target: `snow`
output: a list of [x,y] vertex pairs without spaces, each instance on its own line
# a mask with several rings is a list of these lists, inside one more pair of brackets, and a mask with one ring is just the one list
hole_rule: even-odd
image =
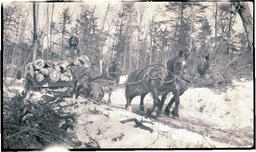
[[[201,125],[210,127],[208,129],[217,129],[240,132],[253,133],[253,81],[242,79],[232,81],[232,85],[228,87],[226,91],[223,91],[206,88],[189,88],[180,98],[180,120],[188,123],[192,123],[198,126],[199,130]],[[186,129],[175,128],[159,123],[155,122],[152,124],[145,123],[145,125],[153,129],[155,132],[149,135],[147,131],[138,131],[131,128],[126,130],[123,138],[123,142],[120,141],[118,144],[111,144],[111,147],[137,147],[135,148],[150,147],[165,148],[172,147],[189,148],[202,147],[237,147],[235,146],[224,142],[218,142],[195,132],[190,131]],[[107,112],[110,117],[115,120],[119,120],[133,118],[141,119],[151,121],[133,113],[118,109],[113,110],[115,111]],[[113,91],[111,99],[113,105],[123,108],[126,102],[124,95],[124,87]],[[145,107],[149,108],[153,103],[151,95],[149,94],[144,98]],[[140,97],[135,97],[132,102],[133,108],[133,112],[139,107]],[[167,98],[166,103],[173,97],[171,93]],[[250,146],[250,142],[248,142],[245,146]],[[126,125],[135,124],[131,122]],[[232,141],[232,138],[228,139]],[[251,141],[253,141],[252,137]]]
[[3,87],[3,92],[4,96],[9,97],[13,97],[18,94],[21,94],[24,89],[24,79],[18,80],[14,78],[6,77],[8,78],[4,79],[4,83],[5,85]]
[[[162,121],[150,119],[137,114],[139,110],[140,97],[135,97],[132,102],[132,112],[124,109],[126,102],[124,93],[125,91],[124,87],[116,88],[112,94],[110,106],[103,103],[99,105],[90,103],[82,97],[78,97],[78,108],[73,108],[72,111],[75,111],[78,116],[77,122],[74,133],[83,144],[79,147],[73,148],[86,148],[85,143],[92,142],[91,138],[97,141],[101,148],[206,148],[210,148],[221,147],[219,148],[242,147],[234,142],[228,142],[236,138],[241,138],[238,142],[244,143],[243,146],[248,147],[252,143],[250,137],[243,137],[253,132],[253,81],[243,79],[232,81],[233,84],[223,91],[206,88],[189,88],[180,98],[180,116],[178,120],[171,119],[166,124]],[[212,133],[208,135],[205,128],[222,133],[217,129],[242,134],[239,137],[233,136],[227,139],[223,139],[217,140],[211,137]],[[152,133],[136,126],[134,121],[122,123],[120,121],[129,119],[134,118],[139,121],[143,120],[143,124],[153,130]],[[144,98],[145,108],[151,107],[153,103],[151,94],[149,94]],[[42,92],[34,92],[30,91],[30,98],[35,101],[41,98]],[[120,84],[124,84],[127,79],[127,75],[120,77]],[[22,85],[10,86],[10,87],[17,90],[22,89]],[[76,99],[66,98],[66,104]],[[173,97],[171,93],[167,98],[166,103]],[[103,98],[107,101],[107,93]]]
[[124,84],[128,78],[128,75],[124,75],[120,76],[119,84]]
[[[174,148],[187,147],[192,147],[190,148],[199,147],[197,148],[204,147],[225,146],[227,147],[231,145],[224,144],[215,142],[208,138],[193,132],[184,129],[180,129],[172,128],[166,125],[157,122],[147,123],[142,123],[145,125],[153,129],[155,131],[151,134],[149,131],[134,127],[135,122],[128,122],[123,124],[119,121],[131,118],[135,118],[141,121],[142,116],[140,116],[122,109],[115,108],[111,108],[111,110],[106,110],[107,106],[105,105],[95,106],[97,105],[83,105],[79,108],[84,112],[81,112],[76,130],[76,134],[79,140],[83,142],[87,142],[91,140],[88,137],[87,133],[96,140],[97,140],[101,148],[163,148],[176,147]],[[99,112],[96,114],[88,113],[88,111],[92,111],[94,110]],[[143,118],[143,120],[151,121],[151,120]],[[106,117],[106,113],[108,113],[108,117]]]
[[[230,86],[225,92],[218,93],[212,89],[206,88],[191,88],[186,91],[180,98],[180,117],[186,119],[193,119],[202,121],[217,128],[227,129],[236,128],[236,129],[240,128],[253,127],[253,81],[240,81],[234,80],[231,88]],[[111,98],[112,105],[117,105],[122,107],[126,104],[126,100],[124,94],[125,90],[123,87],[113,91]],[[149,93],[144,100],[145,107],[149,107],[153,104],[152,97]],[[132,100],[131,104],[134,105],[139,106],[140,101],[140,97],[138,96]],[[168,103],[172,97],[172,93],[170,93],[165,102]],[[103,97],[106,101],[107,96]]]
[[180,107],[180,114],[181,118],[191,119],[192,118],[200,120],[206,122],[219,128],[226,129],[236,128],[236,129],[240,128],[253,127],[253,81],[241,82],[233,81],[234,88],[228,88],[226,92],[221,92],[223,93],[218,94],[211,90],[207,88],[199,88],[189,89],[181,96]]

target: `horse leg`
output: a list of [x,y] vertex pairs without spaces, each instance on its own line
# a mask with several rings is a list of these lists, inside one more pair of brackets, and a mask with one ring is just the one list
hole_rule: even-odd
[[[132,99],[135,97],[133,96],[129,96],[131,97],[127,97],[126,100],[127,102],[125,106],[125,109],[129,109],[127,108],[130,107]],[[131,111],[130,109],[129,111]]]
[[158,93],[157,88],[153,88],[151,94],[152,92],[153,98],[153,105],[151,109],[147,109],[147,115],[151,115],[151,114],[155,109],[156,105],[157,107],[159,103]]
[[[185,92],[186,88],[184,88],[180,91],[178,91],[180,90],[176,91],[176,94],[174,90],[174,94],[173,92],[174,96],[173,98],[172,96],[172,98],[168,104],[165,109],[165,114],[169,116],[170,112],[170,109],[172,105],[174,102],[174,100],[175,102],[177,97],[178,99],[177,98],[178,102],[177,104],[177,101],[174,110],[173,108],[172,115],[175,116],[176,115],[177,117],[178,111],[179,100],[179,96],[180,96]],[[178,93],[180,94],[177,94]]]
[[117,76],[116,79],[116,84],[118,85],[120,81],[120,76]]
[[172,116],[177,117],[179,117],[179,111],[178,113],[179,109],[179,105],[180,99],[179,98],[180,94],[178,89],[177,89],[173,92],[175,101],[175,106],[173,110],[172,111]]
[[111,102],[112,89],[113,88],[110,88],[108,94],[108,104],[112,103]]
[[175,98],[173,96],[172,98],[169,102],[165,109],[165,115],[169,116],[170,112],[170,109],[175,100]]
[[157,117],[161,115],[162,108],[165,101],[166,97],[168,93],[166,93],[162,95],[160,103],[158,107],[158,111],[156,117],[157,115]]
[[74,98],[78,99],[77,98],[76,95],[77,97],[77,91],[76,93],[77,89],[77,81],[74,81],[71,85],[71,86],[73,89],[71,94],[72,94],[73,99],[76,99]]
[[77,99],[79,95],[80,89],[84,87],[82,85],[78,85],[76,88],[76,94],[75,98]]
[[143,94],[141,95],[140,104],[140,108],[139,106],[140,111],[144,111],[144,98],[146,95],[147,94]]

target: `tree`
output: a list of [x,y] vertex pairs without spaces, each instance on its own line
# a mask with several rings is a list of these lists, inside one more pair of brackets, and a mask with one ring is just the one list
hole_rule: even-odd
[[34,28],[33,35],[33,44],[34,48],[33,55],[33,63],[36,59],[37,54],[37,32],[38,20],[38,16],[39,4],[35,5],[37,4],[34,2],[33,3],[33,30]]
[[199,24],[202,23],[202,20],[207,20],[205,15],[205,11],[208,7],[208,5],[203,4],[205,3],[195,2],[189,2],[191,3],[190,10],[189,9],[190,14],[187,18],[188,21],[190,25],[190,29],[189,34],[190,32],[190,38],[189,51],[192,51],[195,55],[196,51],[195,44],[195,40],[197,36],[196,34],[198,33],[195,24]]
[[242,20],[245,31],[247,36],[248,44],[248,49],[252,51],[251,52],[253,51],[253,31],[252,22],[252,18],[248,4],[239,2],[236,2],[232,4],[236,6],[235,7],[238,13]]
[[135,31],[136,25],[134,25],[136,22],[136,15],[137,15],[135,10],[134,3],[130,2],[124,2],[120,11],[119,11],[117,20],[115,21],[116,27],[117,27],[114,36],[115,34],[115,44],[113,47],[115,53],[113,58],[121,62],[123,69],[127,69],[131,70],[131,66],[133,64],[131,63],[132,59],[134,56],[132,56],[132,50],[133,46],[132,42],[133,34],[134,29]]
[[[3,71],[5,72],[9,71],[8,74],[10,76],[14,76],[14,75],[19,67],[17,66],[20,62],[19,58],[21,53],[20,45],[19,44],[22,39],[23,41],[24,35],[24,31],[26,24],[28,13],[23,15],[21,7],[15,3],[11,4],[13,5],[5,5],[3,15],[3,25],[4,29],[3,36],[4,48],[4,52],[3,50],[4,56],[3,61],[5,65],[8,64],[8,66],[4,69],[8,71]],[[10,67],[10,69],[7,68]]]
[[61,48],[62,48],[59,53],[60,53],[59,58],[60,61],[62,56],[61,54],[63,53],[62,50],[64,50],[68,47],[67,46],[65,47],[64,41],[67,41],[67,38],[64,36],[69,35],[70,35],[70,33],[68,29],[67,29],[68,27],[71,23],[72,22],[71,17],[69,10],[69,8],[65,8],[61,14],[60,18],[61,20],[59,24],[60,24],[61,32],[60,30],[61,36]]
[[181,3],[173,2],[169,2],[166,6],[165,4],[166,10],[167,12],[171,12],[175,13],[177,17],[174,18],[175,22],[176,22],[175,29],[175,36],[178,38],[177,43],[178,48],[178,52],[185,49],[189,49],[189,42],[190,42],[189,38],[190,38],[188,34],[189,34],[190,24],[189,20],[184,16],[185,9],[188,9],[191,5],[191,3],[179,2]]
[[146,8],[142,5],[140,5],[139,4],[138,9],[139,16],[137,29],[138,33],[138,37],[137,40],[138,44],[139,58],[138,67],[140,67],[141,68],[143,64],[144,52],[143,53],[142,42],[141,38],[142,32],[142,20],[144,15],[145,9]]
[[198,35],[197,40],[198,40],[200,44],[200,48],[198,52],[201,52],[198,54],[202,55],[203,53],[204,55],[208,52],[204,52],[207,51],[209,48],[208,44],[207,46],[207,41],[209,40],[208,38],[211,34],[212,33],[210,25],[207,19],[202,19],[201,24],[200,31]]
[[81,12],[78,19],[76,20],[78,24],[79,33],[78,35],[80,38],[80,45],[82,49],[80,50],[84,50],[83,52],[81,51],[81,54],[84,54],[88,56],[93,64],[97,64],[98,67],[101,57],[101,47],[103,44],[104,40],[100,30],[99,29],[97,22],[98,18],[94,15],[96,6],[94,8],[90,8],[86,6],[82,6],[81,8]]

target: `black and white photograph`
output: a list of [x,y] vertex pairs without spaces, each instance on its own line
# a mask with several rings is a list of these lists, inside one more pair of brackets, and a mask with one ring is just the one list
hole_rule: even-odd
[[2,2],[1,21],[1,83],[1,150],[44,150],[55,147],[67,150],[117,150],[188,149],[255,149],[254,56],[254,3],[250,1],[198,1],[194,0],[157,2],[113,1],[108,0],[96,1],[67,1],[63,2],[39,1],[20,1]]

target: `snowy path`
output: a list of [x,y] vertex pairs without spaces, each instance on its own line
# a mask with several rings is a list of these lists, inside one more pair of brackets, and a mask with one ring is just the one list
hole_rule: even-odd
[[[146,119],[148,121],[154,124],[144,123],[155,131],[153,132],[159,132],[159,124],[161,125],[160,130],[163,134],[167,131],[162,128],[168,128],[168,134],[171,132],[175,132],[179,134],[176,136],[172,134],[161,140],[172,141],[180,141],[172,144],[159,145],[153,142],[155,136],[146,137],[154,144],[150,146],[153,147],[205,147],[251,147],[253,143],[253,85],[252,81],[240,82],[235,81],[233,87],[228,89],[227,92],[218,93],[206,88],[196,88],[187,90],[181,98],[180,115],[179,121],[165,116],[160,117],[157,121],[153,119]],[[130,112],[123,109],[125,104],[124,89],[120,88],[113,92],[112,97],[112,106],[107,106],[110,111],[106,110],[107,109],[101,111],[104,113],[108,112],[108,117],[118,122],[124,119],[133,118],[140,120],[145,119],[141,114],[138,109],[139,105],[139,97],[137,97],[132,101],[133,113]],[[145,99],[145,108],[150,107],[152,103],[152,99],[149,94]],[[137,137],[138,132],[129,131],[130,137],[132,134]],[[126,144],[116,144],[117,147],[129,146]],[[147,147],[146,144],[141,143],[139,147]],[[126,123],[130,125],[135,123]],[[197,142],[193,142],[197,138]],[[139,129],[143,132],[144,130]]]
[[[224,92],[207,88],[189,88],[180,98],[180,117],[178,120],[165,116],[161,116],[156,120],[152,118],[145,118],[143,112],[139,112],[139,103],[140,97],[133,98],[132,104],[132,111],[125,110],[124,106],[126,102],[124,94],[124,88],[116,88],[112,94],[111,101],[111,105],[102,104],[98,105],[86,102],[85,98],[79,97],[77,102],[84,102],[79,104],[79,108],[71,108],[78,114],[77,124],[73,132],[83,144],[80,146],[71,148],[87,148],[91,147],[110,148],[210,148],[251,147],[253,144],[253,126],[253,81],[234,81],[232,87],[230,87]],[[131,119],[141,121],[143,125],[149,128],[149,130],[136,126],[134,121],[123,123],[120,122]],[[153,102],[151,95],[147,95],[144,100],[145,108],[150,108]],[[167,98],[168,102],[172,96],[171,93]],[[107,101],[107,94],[103,99]],[[66,100],[74,100],[69,98]],[[151,129],[153,132],[148,131]]]

